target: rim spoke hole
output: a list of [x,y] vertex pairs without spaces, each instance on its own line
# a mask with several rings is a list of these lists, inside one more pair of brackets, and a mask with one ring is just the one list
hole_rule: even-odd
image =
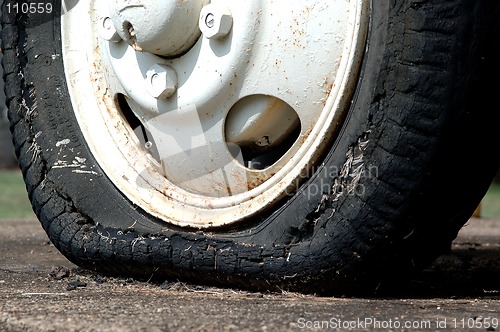
[[243,157],[245,162],[245,166],[250,169],[257,170],[264,170],[276,163],[280,159],[284,156],[297,140],[299,136],[301,131],[300,123],[290,134],[284,141],[268,150],[263,153],[256,156],[250,151],[246,152],[244,148],[242,149]]
[[128,102],[126,97],[122,94],[117,94],[116,99],[116,105],[119,113],[135,134],[139,142],[140,146],[146,150],[150,154],[159,162],[160,162],[159,154],[155,143],[153,137],[133,111]]
[[248,96],[238,101],[231,109],[226,119],[225,128],[226,143],[238,145],[241,150],[243,160],[233,153],[234,157],[247,168],[257,170],[263,170],[271,166],[284,156],[297,140],[301,131],[301,125],[299,117],[292,107],[281,99],[272,96],[259,94]]

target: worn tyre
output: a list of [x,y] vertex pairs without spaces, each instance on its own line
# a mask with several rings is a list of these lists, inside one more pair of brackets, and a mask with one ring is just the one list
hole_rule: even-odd
[[[498,168],[500,155],[494,152],[498,139],[494,133],[498,115],[489,107],[498,88],[487,83],[486,76],[499,77],[496,44],[490,38],[498,33],[499,6],[496,1],[373,1],[367,4],[369,21],[360,66],[350,77],[355,79],[354,92],[349,94],[336,130],[324,136],[327,147],[310,161],[312,165],[292,190],[244,215],[236,222],[226,222],[214,226],[183,223],[155,210],[155,205],[134,198],[116,178],[122,175],[118,166],[115,172],[97,151],[101,143],[78,117],[83,112],[69,95],[79,90],[85,99],[96,99],[68,72],[69,54],[63,47],[60,4],[55,2],[52,14],[25,14],[6,9],[16,1],[6,1],[3,8],[2,41],[5,89],[14,144],[33,208],[51,241],[69,260],[83,267],[104,273],[183,280],[255,289],[283,289],[324,294],[364,289],[373,290],[389,278],[420,269],[448,248],[458,231],[473,213]],[[124,115],[121,121],[133,128],[131,118]],[[138,191],[154,190],[144,184]],[[116,104],[126,108],[123,97]],[[234,13],[233,31],[238,24]]]

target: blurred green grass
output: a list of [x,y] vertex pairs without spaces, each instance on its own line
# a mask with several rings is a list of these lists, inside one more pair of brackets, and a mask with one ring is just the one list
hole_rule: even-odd
[[24,184],[21,172],[16,170],[2,170],[0,173],[0,219],[32,219],[36,218],[32,210]]
[[[32,210],[24,184],[22,176],[20,171],[12,171],[0,170],[0,219],[32,219],[36,218]],[[481,203],[481,218],[500,218],[500,183],[493,183],[486,194]]]
[[481,203],[481,218],[500,218],[500,183],[492,183],[487,193],[483,199]]

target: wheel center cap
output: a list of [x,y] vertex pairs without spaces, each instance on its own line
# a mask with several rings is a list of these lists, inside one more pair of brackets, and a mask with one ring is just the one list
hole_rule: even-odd
[[201,34],[198,25],[199,16],[202,8],[207,2],[206,0],[161,1],[141,0],[110,0],[109,5],[110,16],[119,36],[137,50],[147,52],[166,57],[175,57],[187,52],[196,42]]

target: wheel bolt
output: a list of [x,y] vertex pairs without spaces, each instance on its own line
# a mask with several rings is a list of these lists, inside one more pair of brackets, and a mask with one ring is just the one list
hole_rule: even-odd
[[208,13],[205,19],[205,23],[208,28],[212,29],[214,27],[215,21],[215,17],[213,13]]
[[220,39],[228,35],[232,28],[233,22],[231,11],[227,7],[214,4],[210,4],[202,8],[200,15],[199,23],[199,27],[204,36],[209,39]]
[[120,36],[114,26],[112,21],[110,17],[104,17],[100,22],[98,30],[100,37],[108,41],[113,42],[118,42],[122,40]]
[[178,83],[177,74],[173,68],[167,65],[159,64],[155,64],[147,71],[146,78],[146,86],[147,90],[154,98],[159,99],[165,99],[170,97],[176,92]]

